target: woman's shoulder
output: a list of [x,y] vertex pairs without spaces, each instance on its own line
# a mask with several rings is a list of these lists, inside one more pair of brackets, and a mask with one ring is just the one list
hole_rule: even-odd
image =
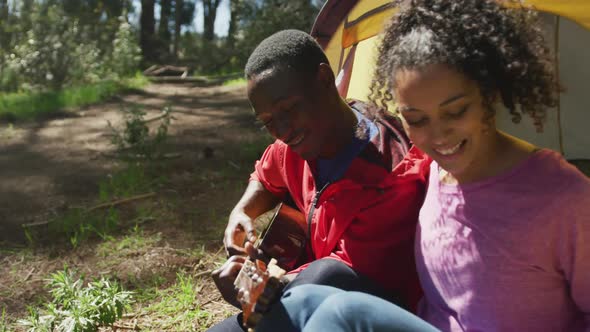
[[532,162],[527,163],[526,174],[535,177],[538,184],[544,186],[549,190],[561,188],[563,193],[569,193],[575,195],[587,195],[590,199],[590,178],[584,174],[575,166],[570,163],[558,152],[548,149],[540,149],[531,156]]

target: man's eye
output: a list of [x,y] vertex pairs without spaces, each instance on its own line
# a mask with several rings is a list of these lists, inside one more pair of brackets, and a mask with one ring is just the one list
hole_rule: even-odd
[[268,127],[272,122],[272,118],[264,121],[259,119],[256,121],[257,123],[260,127],[259,129],[262,130],[264,130],[268,128]]
[[284,114],[288,114],[294,111],[298,105],[298,103],[291,103],[293,104],[286,105],[286,106],[282,108],[280,112]]

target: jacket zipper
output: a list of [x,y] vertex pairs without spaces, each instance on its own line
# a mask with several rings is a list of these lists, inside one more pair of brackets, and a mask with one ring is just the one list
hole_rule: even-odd
[[312,253],[315,259],[315,255],[313,252],[313,247],[311,239],[311,228],[313,215],[318,205],[320,196],[324,191],[331,183],[328,181],[320,190],[316,192],[315,196],[311,205],[310,211],[309,211],[307,219],[307,236],[306,240],[309,242]]

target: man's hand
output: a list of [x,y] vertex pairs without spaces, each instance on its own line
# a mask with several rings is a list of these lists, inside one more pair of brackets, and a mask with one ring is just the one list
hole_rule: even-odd
[[212,272],[212,277],[224,300],[229,303],[241,309],[241,305],[237,299],[237,291],[234,286],[234,282],[238,275],[247,257],[248,256],[239,256],[232,256],[219,268]]
[[252,219],[243,213],[232,213],[225,231],[224,243],[228,257],[236,255],[247,255],[245,247],[246,240],[253,244],[257,238]]
[[237,255],[247,255],[244,246],[246,240],[252,243],[256,242],[256,232],[254,228],[254,219],[265,212],[270,210],[280,202],[280,199],[267,190],[260,181],[251,180],[248,185],[242,197],[231,212],[224,236],[224,243],[228,256]]

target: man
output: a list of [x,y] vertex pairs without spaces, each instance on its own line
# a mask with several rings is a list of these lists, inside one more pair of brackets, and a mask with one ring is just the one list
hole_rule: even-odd
[[[420,294],[413,256],[413,240],[418,213],[424,194],[427,162],[419,151],[412,150],[396,118],[373,110],[358,102],[347,103],[338,94],[333,72],[323,51],[311,36],[298,30],[285,30],[272,35],[260,43],[251,55],[245,69],[248,96],[256,116],[276,139],[256,164],[246,191],[231,213],[224,240],[230,260],[212,274],[217,286],[227,302],[236,304],[233,282],[247,256],[253,252],[252,244],[256,238],[253,222],[255,218],[288,198],[305,214],[311,230],[309,237],[314,257],[314,261],[288,273],[292,280],[286,288],[307,283],[330,285],[344,289],[366,292],[413,306]],[[234,316],[213,327],[209,331],[241,331],[241,316]]]

